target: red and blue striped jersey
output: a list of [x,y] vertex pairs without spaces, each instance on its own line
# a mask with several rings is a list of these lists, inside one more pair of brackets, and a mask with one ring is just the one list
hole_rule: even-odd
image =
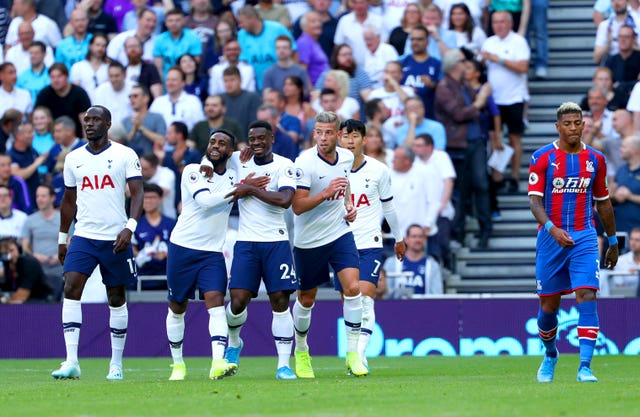
[[598,201],[608,199],[609,195],[606,178],[606,167],[605,158],[602,153],[584,144],[580,152],[573,154],[567,153],[559,149],[557,141],[538,149],[531,157],[530,164],[528,194],[542,197],[545,210],[554,225],[568,231],[576,231],[594,228],[593,209],[594,200]]

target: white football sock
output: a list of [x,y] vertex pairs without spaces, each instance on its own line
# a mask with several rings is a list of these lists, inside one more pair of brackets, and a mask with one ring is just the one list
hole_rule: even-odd
[[112,353],[111,365],[116,365],[122,368],[122,358],[126,340],[126,336],[128,324],[128,311],[126,301],[121,307],[113,307],[109,306],[110,312],[110,329]]
[[347,352],[356,352],[359,338],[362,319],[362,298],[360,292],[357,295],[352,297],[344,296],[343,309],[343,314],[347,339]]
[[272,324],[272,333],[274,337],[278,358],[278,368],[285,366],[289,367],[289,363],[294,336],[294,331],[293,320],[289,308],[288,308],[283,312],[277,312],[273,311]]
[[308,308],[303,306],[297,298],[293,308],[293,318],[295,333],[296,349],[300,351],[307,351],[309,348],[307,341],[308,332],[310,327],[311,319],[311,313],[314,305]]
[[225,349],[227,342],[228,327],[226,319],[225,308],[224,306],[217,306],[219,307],[214,307],[207,310],[209,314],[209,332],[211,337],[212,357],[214,359],[224,359]]
[[81,301],[64,298],[62,310],[62,316],[63,332],[67,354],[66,361],[71,362],[78,362],[78,348],[82,318]]
[[170,349],[174,364],[182,363],[184,362],[182,349],[185,329],[185,323],[184,319],[186,312],[179,314],[175,313],[169,308],[166,319],[166,328],[168,340],[170,345]]
[[374,308],[375,300],[368,296],[362,295],[362,304],[363,308],[362,313],[362,322],[360,334],[358,342],[358,352],[363,362],[366,362],[366,350],[373,330],[375,326],[375,310]]
[[248,309],[246,308],[240,313],[238,315],[234,315],[231,310],[231,303],[228,303],[225,310],[226,314],[226,319],[228,324],[229,334],[228,345],[231,347],[240,347],[240,334],[242,327],[246,321],[248,316]]

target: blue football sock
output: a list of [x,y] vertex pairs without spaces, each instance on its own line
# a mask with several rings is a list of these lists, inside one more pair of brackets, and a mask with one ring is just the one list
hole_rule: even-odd
[[539,336],[546,350],[546,356],[553,357],[557,357],[556,342],[556,338],[558,321],[557,316],[557,311],[549,313],[545,312],[541,309],[539,309],[538,318],[537,322],[539,331]]
[[599,330],[599,321],[597,313],[597,305],[596,301],[589,301],[587,302],[579,303],[576,307],[579,313],[578,326],[578,332],[580,356],[580,367],[584,366],[589,367],[592,359]]

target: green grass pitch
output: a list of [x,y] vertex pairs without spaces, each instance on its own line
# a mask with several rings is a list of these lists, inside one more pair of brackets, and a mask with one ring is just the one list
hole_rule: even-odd
[[81,359],[82,375],[80,380],[54,380],[49,373],[58,366],[59,360],[0,360],[0,417],[79,416],[127,417],[132,416],[325,416],[329,417],[346,416],[481,416],[485,417],[516,416],[616,416],[638,416],[640,400],[640,367],[636,356],[601,356],[594,359],[593,368],[600,381],[596,384],[580,384],[575,381],[578,359],[577,355],[561,355],[554,383],[541,385],[535,381],[535,374],[540,361],[539,357],[410,357],[370,359],[372,375],[360,378],[346,376],[343,359],[332,357],[314,357],[315,380],[275,381],[275,358],[241,358],[240,369],[236,376],[214,381],[208,379],[210,361],[206,358],[187,358],[188,380],[173,382],[167,380],[170,373],[169,358],[125,358],[125,381],[106,382],[108,359]]

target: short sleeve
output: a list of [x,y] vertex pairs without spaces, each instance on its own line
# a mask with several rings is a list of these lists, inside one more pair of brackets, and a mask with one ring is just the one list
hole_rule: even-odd
[[607,172],[606,162],[604,156],[601,154],[597,154],[597,167],[595,175],[595,179],[593,187],[593,196],[594,200],[599,201],[605,200],[609,198],[609,193],[606,176]]
[[546,153],[541,155],[534,153],[530,159],[529,182],[528,191],[528,195],[544,196],[544,191],[546,179],[546,173],[548,158]]
[[[191,164],[186,167],[183,171],[181,183],[185,186],[192,198],[195,198],[196,193],[203,191],[209,191],[209,187],[205,178],[199,171],[199,165],[195,164]],[[183,199],[186,198],[183,194]]]
[[76,188],[77,184],[75,175],[72,168],[72,163],[71,158],[65,158],[63,173],[64,183],[65,187],[70,188]]
[[278,178],[278,182],[277,186],[279,191],[287,188],[291,189],[295,191],[297,185],[296,178],[296,169],[294,163],[288,159],[283,159],[284,162],[281,167],[279,173]]
[[305,166],[304,159],[300,157],[296,159],[295,164],[296,188],[309,190],[311,185],[311,171],[312,171],[310,166]]
[[136,153],[131,149],[127,149],[126,159],[125,166],[125,176],[127,180],[140,179],[142,178],[140,161]]

